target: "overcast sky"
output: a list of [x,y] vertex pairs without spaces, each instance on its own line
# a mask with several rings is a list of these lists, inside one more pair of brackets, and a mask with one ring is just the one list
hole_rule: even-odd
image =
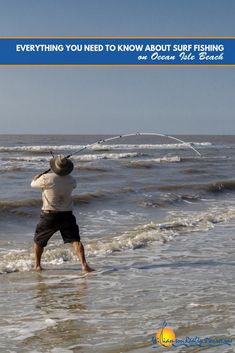
[[[32,133],[36,134],[63,133],[83,134],[98,133],[115,134],[133,132],[152,132],[174,134],[235,134],[235,67],[0,67],[0,133]],[[234,20],[235,0],[79,0],[0,0],[0,35],[5,36],[168,36],[235,36]]]

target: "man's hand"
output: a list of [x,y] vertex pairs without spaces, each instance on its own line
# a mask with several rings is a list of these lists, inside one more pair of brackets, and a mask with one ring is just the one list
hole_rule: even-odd
[[36,174],[33,178],[34,181],[38,179],[41,175],[39,173],[37,176]]

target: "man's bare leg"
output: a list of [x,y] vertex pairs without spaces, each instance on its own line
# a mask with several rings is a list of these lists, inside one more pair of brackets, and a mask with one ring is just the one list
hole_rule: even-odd
[[74,241],[72,244],[75,251],[80,260],[83,271],[88,272],[95,271],[91,268],[90,268],[86,261],[85,256],[85,251],[82,243],[77,241]]
[[37,243],[34,243],[34,247],[35,261],[35,269],[36,271],[40,271],[42,270],[41,265],[41,257],[44,249],[40,247]]

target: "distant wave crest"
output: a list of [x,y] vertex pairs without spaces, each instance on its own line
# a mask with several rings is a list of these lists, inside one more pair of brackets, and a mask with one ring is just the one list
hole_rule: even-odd
[[[111,145],[103,144],[95,144],[91,146],[88,145],[88,149],[96,151],[101,151],[103,150],[107,151],[114,150],[124,150],[147,149],[177,149],[186,148],[185,144],[181,143],[168,143],[166,144],[109,144]],[[51,151],[57,152],[66,151],[76,151],[84,147],[84,145],[32,145],[28,146],[0,146],[0,152],[18,152],[41,153],[48,153]],[[209,142],[188,142],[186,143],[195,147],[207,147],[213,145]]]

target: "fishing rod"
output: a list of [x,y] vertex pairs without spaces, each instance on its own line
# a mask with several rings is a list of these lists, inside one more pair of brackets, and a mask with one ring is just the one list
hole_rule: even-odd
[[[137,132],[137,133],[124,134],[111,137],[105,139],[101,139],[93,143],[89,144],[86,145],[72,153],[66,156],[66,158],[70,158],[75,155],[87,149],[91,148],[96,145],[102,144],[106,142],[112,141],[118,139],[134,136],[155,136],[168,138],[181,143],[187,147],[192,149],[195,153],[201,157],[201,154],[195,147],[194,148],[190,142],[186,142],[181,139],[175,137],[170,135],[154,133],[141,133]],[[43,175],[48,173],[52,169],[49,169],[44,172],[38,175],[38,178]],[[54,157],[53,153],[54,152],[50,151],[51,155]]]
[[171,139],[172,139],[185,145],[185,146],[190,148],[200,156],[201,156],[201,153],[193,147],[191,143],[190,142],[186,142],[180,139],[173,136],[163,134],[151,133],[141,133],[137,132],[139,133],[135,133],[119,135],[112,137],[104,139],[101,139],[91,144],[89,144],[76,151],[71,154],[70,154],[65,158],[69,158],[76,154],[77,154],[90,147],[107,142],[114,140],[123,138],[127,137],[136,136],[152,136],[165,137]]

